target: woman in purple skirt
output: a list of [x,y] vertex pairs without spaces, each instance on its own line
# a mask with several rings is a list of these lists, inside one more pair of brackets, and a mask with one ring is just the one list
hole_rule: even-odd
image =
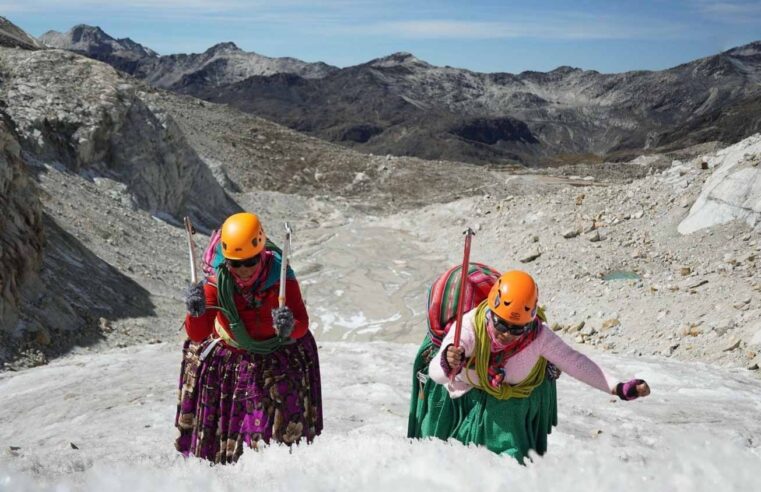
[[215,272],[204,281],[191,286],[186,297],[188,313],[185,326],[189,339],[184,346],[180,380],[180,394],[175,424],[180,433],[175,446],[185,456],[192,455],[218,463],[235,462],[243,452],[244,444],[254,449],[273,440],[290,446],[301,441],[311,442],[323,427],[319,363],[316,343],[308,328],[308,317],[297,280],[289,267],[285,284],[286,304],[281,308],[278,301],[280,279],[281,253],[267,240],[257,215],[240,212],[229,217],[222,226],[216,261],[211,261]]

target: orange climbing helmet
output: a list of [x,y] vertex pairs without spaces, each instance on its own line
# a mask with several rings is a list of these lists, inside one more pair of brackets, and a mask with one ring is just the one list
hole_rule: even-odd
[[488,307],[497,316],[508,323],[518,325],[524,325],[533,321],[537,313],[538,301],[538,288],[533,278],[528,274],[522,271],[513,270],[502,274],[493,285],[488,296]]
[[220,239],[222,247],[223,256],[228,259],[237,260],[243,260],[256,256],[265,249],[266,237],[259,218],[255,214],[242,212],[232,215],[226,219],[222,226]]

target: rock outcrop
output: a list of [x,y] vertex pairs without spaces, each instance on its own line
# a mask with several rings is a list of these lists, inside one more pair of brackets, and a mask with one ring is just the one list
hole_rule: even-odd
[[106,177],[125,183],[134,199],[135,205],[156,215],[177,217],[190,213],[200,224],[212,227],[235,206],[218,184],[209,170],[187,143],[173,120],[160,110],[151,109],[145,87],[126,79],[110,66],[75,54],[56,50],[27,51],[0,49],[0,58],[4,63],[0,73],[4,81],[0,94],[0,98],[6,102],[6,111],[17,127],[21,144],[33,159],[57,164],[75,173]]
[[[0,113],[0,208],[2,212],[0,217],[0,337],[13,331],[19,321],[22,293],[37,277],[42,261],[43,248],[42,209],[36,188],[26,169],[21,157],[21,148],[12,130],[12,126],[6,115]],[[0,356],[1,361],[5,347],[1,343]]]
[[678,230],[683,234],[688,234],[704,228],[737,220],[743,221],[754,227],[761,227],[761,135],[757,135],[720,151],[707,162],[708,167],[715,170],[706,182],[700,195],[690,210],[688,217],[680,223]]
[[[44,363],[48,357],[60,354],[77,345],[93,343],[104,338],[112,323],[136,317],[157,315],[154,300],[144,283],[165,280],[177,284],[180,269],[175,264],[180,232],[166,223],[180,224],[180,217],[190,215],[201,230],[217,227],[224,217],[240,208],[222,189],[207,166],[188,143],[175,121],[155,101],[161,97],[157,90],[124,76],[108,65],[73,53],[19,44],[0,46],[0,207],[0,367]],[[144,231],[161,228],[162,246],[142,238]],[[132,257],[114,249],[114,244],[139,244]],[[1,32],[13,32],[16,39],[26,39],[24,32],[8,23]],[[153,255],[159,265],[153,272],[140,259]],[[140,277],[129,276],[141,267]]]

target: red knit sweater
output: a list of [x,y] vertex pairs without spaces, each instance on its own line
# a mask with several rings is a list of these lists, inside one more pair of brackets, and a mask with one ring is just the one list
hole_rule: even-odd
[[[256,340],[264,340],[275,336],[271,311],[278,307],[278,294],[279,284],[275,284],[263,292],[262,305],[256,308],[249,308],[246,304],[245,299],[239,293],[234,293],[233,299],[239,314],[250,336]],[[230,334],[228,319],[220,312],[212,307],[218,305],[216,285],[206,283],[204,287],[207,308],[204,314],[198,317],[193,317],[188,314],[186,318],[185,327],[190,339],[197,342],[204,340],[214,331],[214,321],[216,317]],[[302,298],[298,281],[290,278],[286,283],[286,304],[294,314],[295,326],[290,338],[297,339],[305,335],[308,329],[308,315]]]

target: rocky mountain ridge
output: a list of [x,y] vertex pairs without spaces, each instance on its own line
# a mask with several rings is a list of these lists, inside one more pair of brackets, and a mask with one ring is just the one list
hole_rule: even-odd
[[40,42],[20,29],[4,17],[0,16],[0,46],[11,47],[16,47],[24,49],[39,49],[44,47]]
[[152,50],[128,38],[115,39],[97,27],[80,24],[65,33],[49,31],[40,37],[40,41],[49,47],[73,51],[109,64],[122,71],[144,80],[156,87],[180,91],[187,87],[213,87],[234,83],[255,75],[265,76],[280,73],[292,73],[307,78],[321,78],[337,69],[323,63],[308,63],[292,58],[272,58],[241,50],[232,42],[218,43],[201,54],[177,54],[160,56]]
[[[582,161],[627,160],[645,152],[674,149],[710,141],[734,143],[761,129],[758,109],[761,102],[761,42],[756,42],[661,71],[639,71],[611,74],[563,66],[549,72],[479,73],[457,68],[434,66],[404,51],[344,69],[324,66],[273,65],[250,71],[248,58],[231,42],[217,45],[200,55],[174,55],[167,57],[144,56],[141,67],[126,71],[155,85],[215,102],[224,103],[318,137],[367,152],[479,163],[518,163],[535,166],[563,164]],[[120,67],[120,61],[100,56],[96,44],[86,49],[59,41],[58,46],[79,51]]]
[[761,43],[757,42],[663,71],[604,74],[593,71],[562,67],[547,73],[525,72],[516,75],[501,73],[482,74],[449,67],[434,67],[404,52],[339,71],[320,79],[307,80],[291,75],[253,77],[233,85],[197,91],[187,87],[185,91],[208,100],[225,103],[322,138],[343,143],[364,151],[476,162],[519,162],[536,166],[580,160],[622,159],[659,149],[672,149],[716,139],[730,144],[750,135],[761,126],[756,108],[761,98]]

